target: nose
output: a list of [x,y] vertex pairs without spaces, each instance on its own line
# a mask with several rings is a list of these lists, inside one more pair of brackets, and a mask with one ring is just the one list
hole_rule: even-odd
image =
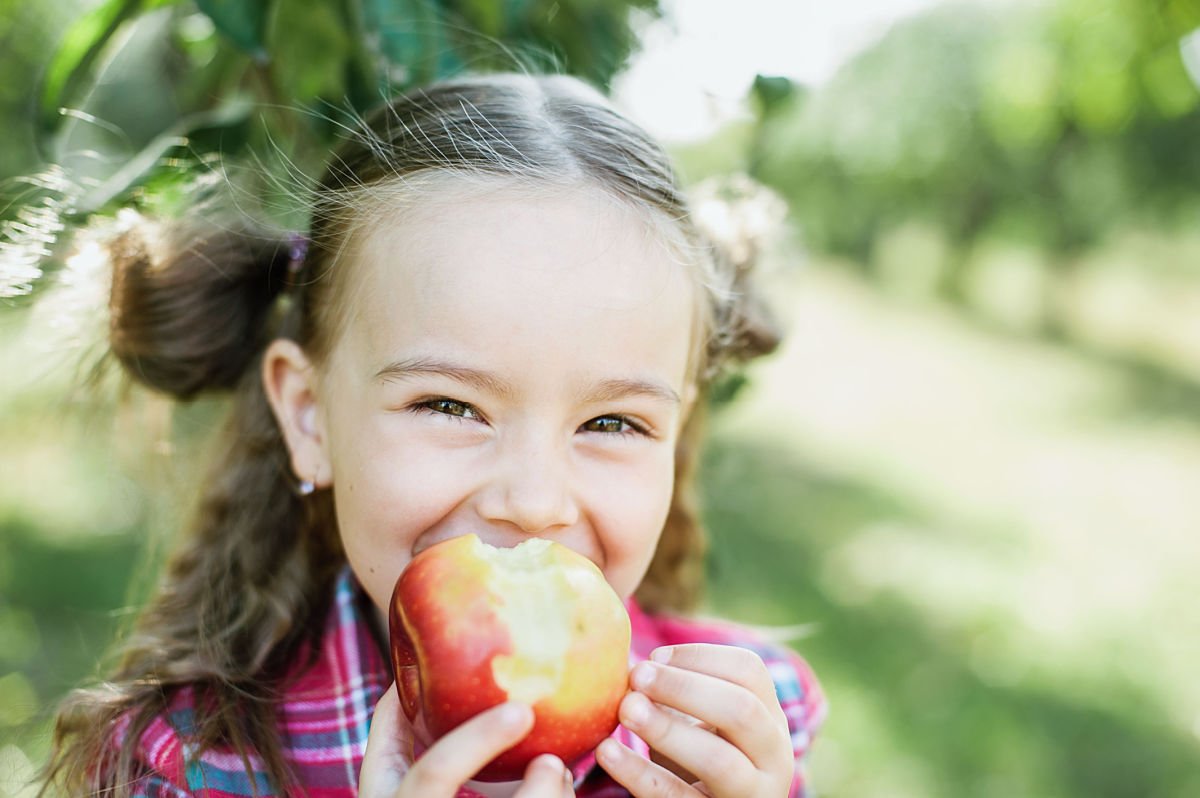
[[579,506],[571,487],[570,458],[565,448],[547,440],[526,439],[512,442],[499,452],[493,477],[481,491],[477,505],[480,516],[490,523],[510,525],[527,534],[546,534],[572,526],[579,520]]

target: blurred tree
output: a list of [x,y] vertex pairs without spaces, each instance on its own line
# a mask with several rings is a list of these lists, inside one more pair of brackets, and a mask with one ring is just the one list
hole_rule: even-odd
[[[312,174],[325,159],[339,131],[389,95],[418,84],[466,70],[547,69],[578,75],[605,89],[636,47],[639,21],[660,15],[657,0],[302,0],[98,0],[68,24],[42,75],[37,97],[36,132],[44,161],[54,167],[34,181],[42,194],[40,205],[23,193],[23,216],[0,233],[0,254],[9,272],[33,276],[54,233],[52,219],[79,219],[132,202],[171,204],[190,177],[188,168],[210,164],[214,155],[258,158],[264,193]],[[0,296],[28,291],[28,278],[12,286],[0,281]],[[17,3],[0,0],[0,37],[7,33],[8,7]],[[38,11],[50,14],[56,6],[46,3]]]
[[1163,225],[1180,223],[1200,209],[1196,192],[1200,179],[1200,93],[1187,74],[1180,50],[1181,37],[1200,26],[1200,5],[1169,0],[1063,0],[1059,3],[1009,8],[956,4],[937,8],[897,26],[877,44],[848,64],[827,86],[809,95],[796,93],[785,109],[770,106],[762,118],[757,176],[789,197],[811,247],[868,263],[878,237],[916,219],[944,230],[952,255],[942,288],[952,298],[959,298],[966,252],[984,235],[1017,239],[1048,250],[1051,264],[1066,269],[1074,253],[1101,240],[1113,224],[1133,218]]
[[37,8],[17,0],[0,0],[0,71],[7,79],[0,82],[0,124],[6,132],[5,147],[0,148],[0,178],[4,178],[27,170],[35,160],[32,131],[14,122],[29,118],[31,99],[27,77],[44,55],[54,35],[48,22],[50,16],[61,10],[61,1],[52,0]]

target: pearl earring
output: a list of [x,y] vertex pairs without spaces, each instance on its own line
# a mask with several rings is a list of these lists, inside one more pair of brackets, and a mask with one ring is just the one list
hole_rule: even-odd
[[314,492],[315,488],[314,482],[308,479],[304,479],[299,482],[297,491],[300,496],[309,496]]

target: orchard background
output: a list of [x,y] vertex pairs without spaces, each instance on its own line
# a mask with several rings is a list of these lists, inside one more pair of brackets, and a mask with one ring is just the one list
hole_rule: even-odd
[[[722,393],[702,476],[712,543],[709,608],[751,623],[800,626],[794,643],[821,675],[833,708],[811,761],[815,785],[828,798],[1175,797],[1200,796],[1200,609],[1194,579],[1200,568],[1200,89],[1200,7],[1185,0],[936,1],[892,25],[817,84],[766,73],[746,86],[741,111],[704,136],[668,141],[690,186],[739,199],[741,211],[769,231],[761,252],[771,302],[788,333],[784,347]],[[45,757],[54,702],[98,673],[109,644],[150,588],[224,405],[218,396],[176,408],[93,372],[103,294],[88,294],[86,255],[71,256],[70,233],[131,203],[161,214],[180,208],[197,185],[255,196],[286,225],[299,219],[289,192],[316,170],[336,133],[388,91],[465,69],[554,68],[617,86],[651,30],[669,29],[674,5],[593,0],[195,0],[0,0],[0,258],[6,279],[0,322],[0,796],[30,796],[27,781]],[[740,37],[787,21],[746,17]]]

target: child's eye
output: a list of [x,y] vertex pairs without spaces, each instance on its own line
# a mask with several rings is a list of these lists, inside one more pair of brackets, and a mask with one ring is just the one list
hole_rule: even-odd
[[625,416],[619,415],[607,415],[592,419],[581,426],[582,431],[610,434],[633,435],[648,435],[647,429],[642,425]]
[[481,420],[481,415],[474,407],[466,403],[451,399],[443,398],[421,401],[415,408],[458,418],[477,420]]

